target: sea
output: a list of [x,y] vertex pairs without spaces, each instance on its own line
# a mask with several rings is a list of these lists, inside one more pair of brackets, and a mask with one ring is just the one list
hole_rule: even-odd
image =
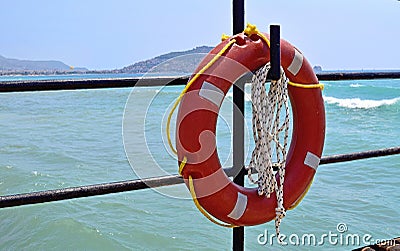
[[[166,120],[173,103],[184,87],[180,86],[79,90],[7,93],[0,93],[0,196],[158,176],[177,174],[178,168],[176,159],[166,142]],[[232,250],[232,230],[213,224],[197,210],[186,187],[181,184],[155,189],[149,189],[55,202],[0,209],[0,250]],[[400,224],[400,155],[332,164],[320,165],[310,190],[298,207],[288,212],[281,225],[282,243],[278,243],[273,222],[245,228],[245,250],[348,250],[400,236],[399,228]],[[400,146],[400,79],[378,80],[324,81],[323,95],[326,113],[326,137],[323,155],[325,156]],[[217,128],[217,146],[223,167],[232,166],[232,93],[228,93],[223,103]],[[250,88],[246,85],[246,154],[248,163],[252,148]],[[0,81],[70,78],[72,76],[1,76]],[[119,75],[74,75],[75,79],[85,78],[120,77]]]

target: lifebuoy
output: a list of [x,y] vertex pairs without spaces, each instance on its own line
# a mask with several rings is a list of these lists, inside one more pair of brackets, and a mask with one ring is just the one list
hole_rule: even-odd
[[[234,82],[246,72],[257,70],[270,60],[269,47],[262,35],[269,39],[268,35],[261,33],[248,35],[240,33],[220,43],[201,62],[192,78],[192,82],[185,92],[180,103],[176,128],[176,146],[179,164],[184,167],[181,172],[186,184],[194,189],[199,204],[210,214],[221,221],[237,226],[245,226],[261,224],[274,219],[276,215],[275,209],[277,205],[275,192],[269,198],[258,195],[256,188],[248,188],[240,186],[232,182],[222,169],[216,146],[216,125],[220,106],[226,94]],[[281,39],[281,63],[286,75],[292,83],[288,88],[293,114],[293,125],[292,138],[286,162],[286,174],[284,184],[284,209],[290,208],[302,199],[311,183],[319,163],[323,148],[325,133],[325,113],[321,89],[316,87],[318,80],[311,66],[299,50],[286,41]],[[222,55],[217,60],[215,55],[219,53]]]

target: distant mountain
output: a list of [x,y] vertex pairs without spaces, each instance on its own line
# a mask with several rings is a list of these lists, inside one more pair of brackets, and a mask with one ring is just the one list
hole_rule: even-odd
[[213,47],[205,46],[201,46],[190,50],[176,52],[172,52],[158,56],[154,58],[147,60],[138,62],[132,65],[113,71],[119,73],[145,73],[149,72],[154,73],[190,73],[194,71],[196,67],[205,55],[210,52]]
[[60,61],[50,60],[43,61],[25,60],[13,59],[4,57],[0,55],[0,72],[52,72],[75,71],[87,71],[87,68],[76,68],[69,66],[64,63]]
[[121,69],[111,70],[89,70],[85,68],[73,68],[60,61],[50,60],[43,61],[23,60],[7,58],[0,55],[0,75],[19,74],[34,74],[58,74],[77,73],[81,74],[88,73],[93,73],[97,74],[106,73],[146,73],[183,74],[187,74],[192,73],[203,58],[208,53],[213,49],[213,47],[205,46],[200,46],[193,49],[184,51],[172,52],[158,56],[154,58],[138,62]]

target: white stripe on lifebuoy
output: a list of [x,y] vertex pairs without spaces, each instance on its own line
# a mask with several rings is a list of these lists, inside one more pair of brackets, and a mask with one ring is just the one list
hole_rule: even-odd
[[243,215],[246,209],[247,205],[247,196],[239,192],[238,191],[238,195],[237,200],[235,206],[228,216],[229,217],[235,220],[236,220],[240,219]]
[[310,152],[307,152],[306,156],[304,160],[304,164],[316,170],[318,167],[320,162],[320,158],[316,155]]
[[219,107],[220,107],[223,99],[225,95],[223,91],[214,85],[205,81],[206,82],[203,82],[202,86],[199,92],[199,95],[204,98],[210,101]]
[[298,75],[297,74],[300,70],[302,66],[303,62],[303,55],[296,49],[294,49],[295,53],[295,54],[292,61],[290,65],[287,69],[288,71],[294,75]]

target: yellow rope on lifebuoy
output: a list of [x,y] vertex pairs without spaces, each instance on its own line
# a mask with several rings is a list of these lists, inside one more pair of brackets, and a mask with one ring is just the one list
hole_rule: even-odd
[[[268,46],[269,48],[270,46],[270,42],[268,38],[262,33],[261,33],[255,25],[248,23],[246,29],[245,27],[244,33],[248,36],[252,36],[250,35],[256,34],[263,39]],[[324,89],[324,85],[319,83],[317,84],[310,85],[308,84],[302,84],[291,82],[289,80],[289,85],[290,85],[301,88],[307,88],[305,89],[312,88],[319,88],[322,90]]]
[[324,88],[324,84],[319,83],[317,84],[304,84],[296,83],[289,81],[288,84],[295,87],[310,89],[313,88],[320,88],[322,91]]
[[[209,220],[214,223],[220,226],[228,228],[233,228],[238,226],[234,226],[236,225],[222,223],[218,221],[203,208],[200,204],[197,198],[196,192],[195,192],[193,180],[192,176],[189,175],[189,180],[188,178],[189,184],[189,190],[193,201],[198,210]],[[186,165],[187,159],[185,156],[179,167],[179,173],[181,176],[184,166]]]
[[216,224],[223,227],[230,228],[234,228],[238,226],[234,226],[236,225],[222,223],[218,221],[205,210],[200,204],[197,198],[194,187],[193,180],[191,176],[189,176],[189,188],[193,201],[197,208],[207,219]]
[[227,43],[213,58],[211,61],[210,61],[197,73],[194,76],[188,83],[175,102],[168,116],[166,128],[168,143],[172,151],[177,155],[177,152],[172,143],[170,135],[170,124],[172,116],[174,112],[184,95],[190,87],[198,78],[201,74],[202,74],[214,64],[222,55],[224,53],[230,48],[232,44],[236,42],[236,41],[237,40],[233,39]]
[[255,25],[248,23],[246,29],[245,27],[244,34],[247,34],[245,35],[250,36],[254,34],[256,34],[264,40],[268,46],[269,48],[270,46],[270,42],[268,38],[262,33],[257,29],[256,25]]
[[221,41],[224,41],[230,38],[230,36],[226,34],[222,34],[221,37]]
[[[167,136],[168,143],[171,149],[174,154],[178,154],[172,143],[170,135],[170,124],[172,116],[177,107],[184,95],[195,80],[216,62],[222,55],[224,53],[229,49],[232,44],[236,42],[236,40],[232,39],[217,53],[211,61],[210,61],[197,73],[195,75],[188,83],[175,102],[168,116],[166,128]],[[258,35],[265,41],[269,48],[270,46],[270,42],[266,36],[260,32],[259,31],[256,26],[251,24],[247,24],[247,26],[245,30],[244,31],[245,34],[249,36],[253,34],[257,34]],[[224,34],[222,36],[222,40],[225,40],[229,38],[229,36]]]
[[[202,74],[214,64],[222,55],[224,53],[230,48],[232,44],[236,42],[236,40],[232,39],[215,55],[211,61],[210,61],[197,73],[194,76],[188,83],[175,102],[168,116],[166,129],[167,133],[168,144],[173,152],[177,155],[177,150],[173,147],[170,135],[170,124],[172,116],[177,107],[184,95],[190,87],[198,78]],[[189,176],[189,188],[193,201],[197,208],[207,219],[216,224],[223,227],[231,228],[238,227],[231,224],[226,224],[219,222],[210,215],[200,204],[197,198],[194,187],[193,180],[191,176]],[[187,159],[185,155],[179,167],[179,174],[182,174],[183,168],[186,166]],[[224,41],[229,38],[228,36],[223,36]]]
[[312,183],[313,183],[313,179],[309,184],[306,189],[301,196],[301,197],[298,198],[296,202],[295,200],[295,203],[288,208],[288,210],[292,210],[297,207],[304,198],[305,196],[308,192],[310,188]]
[[186,155],[181,162],[180,166],[179,167],[179,168],[178,172],[181,176],[182,174],[183,169],[186,164],[187,160]]

